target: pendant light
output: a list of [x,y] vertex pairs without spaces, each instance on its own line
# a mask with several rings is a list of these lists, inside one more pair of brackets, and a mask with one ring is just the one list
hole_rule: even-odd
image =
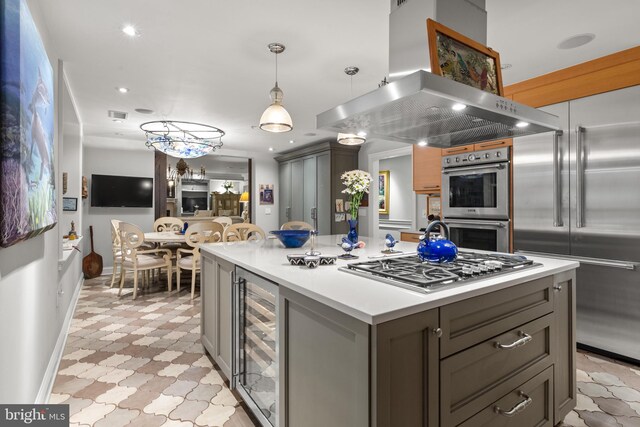
[[[359,132],[358,134],[346,133],[339,133],[337,137],[337,142],[344,145],[360,145],[366,143],[366,134],[363,132]],[[353,76],[359,72],[359,68],[355,66],[349,66],[344,69],[345,74],[350,75],[351,97],[353,99]]]
[[279,88],[277,78],[277,56],[285,50],[285,46],[280,43],[272,43],[268,45],[270,52],[274,53],[276,58],[276,74],[275,85],[270,92],[272,103],[264,112],[261,117],[259,128],[265,131],[277,133],[291,131],[293,128],[291,116],[289,114],[282,104],[283,94],[282,90]]

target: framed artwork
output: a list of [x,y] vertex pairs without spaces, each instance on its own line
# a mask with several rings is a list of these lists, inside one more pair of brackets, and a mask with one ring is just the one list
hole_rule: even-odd
[[274,195],[273,197],[274,184],[259,184],[259,199],[260,205],[274,205]]
[[385,215],[389,215],[389,188],[390,172],[388,169],[383,171],[379,171],[378,179],[379,183],[378,187],[379,191],[378,204],[379,202],[379,213]]
[[503,97],[503,89],[499,53],[431,19],[427,19],[427,27],[431,72],[458,82],[498,95]]
[[63,197],[63,211],[77,211],[77,198],[67,197]]
[[427,199],[427,216],[432,215],[436,216],[441,217],[441,200],[440,196],[428,196]]
[[0,74],[2,113],[1,119],[2,132],[0,139],[0,246],[7,247],[40,234],[54,227],[57,221],[53,139],[54,131],[54,80],[53,71],[42,42],[25,0],[5,0],[0,4],[2,20],[0,50],[2,57]]
[[336,199],[335,202],[335,211],[336,213],[340,213],[344,212],[344,207],[345,209],[344,203],[344,199]]

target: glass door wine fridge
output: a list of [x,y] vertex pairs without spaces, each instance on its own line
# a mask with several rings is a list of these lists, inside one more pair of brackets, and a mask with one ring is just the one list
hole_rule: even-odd
[[236,266],[236,277],[234,283],[235,318],[234,337],[235,362],[233,380],[233,387],[237,389],[247,405],[264,427],[277,427],[278,401],[278,285]]

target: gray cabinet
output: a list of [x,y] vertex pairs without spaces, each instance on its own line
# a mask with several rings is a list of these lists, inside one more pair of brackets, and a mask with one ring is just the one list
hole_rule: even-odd
[[282,154],[275,159],[279,162],[279,181],[280,189],[279,218],[281,224],[290,221],[304,221],[313,225],[315,213],[317,216],[319,234],[340,234],[348,232],[348,224],[344,221],[335,221],[335,199],[342,199],[346,201],[345,195],[341,193],[343,188],[340,178],[343,172],[350,170],[357,169],[359,147],[345,146],[333,141],[317,143],[308,147]]
[[554,276],[554,300],[556,355],[554,362],[554,391],[555,423],[560,422],[576,405],[576,328],[575,310],[576,306],[575,271],[572,271]]
[[372,425],[379,427],[435,427],[439,425],[438,416],[439,389],[438,322],[438,308],[376,325],[373,329],[372,336],[376,337],[372,347]]
[[278,321],[280,326],[279,345],[280,386],[279,394],[280,404],[279,426],[330,427],[369,427],[369,325],[364,323],[286,288],[280,288]]
[[206,350],[210,354],[226,377],[230,380],[232,372],[232,302],[232,273],[234,269],[234,265],[226,261],[203,254],[201,274],[201,302],[202,306],[201,315],[201,341]]

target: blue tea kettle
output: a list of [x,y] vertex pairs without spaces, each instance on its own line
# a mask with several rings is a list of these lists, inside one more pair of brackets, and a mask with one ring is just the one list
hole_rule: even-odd
[[[457,258],[458,250],[455,244],[449,240],[449,227],[444,223],[440,221],[433,221],[428,226],[425,231],[424,235],[420,237],[420,241],[417,248],[418,255],[422,261],[436,262],[440,263],[453,261]],[[435,237],[430,237],[430,234],[435,226],[439,226],[444,232],[444,237],[439,236]]]

